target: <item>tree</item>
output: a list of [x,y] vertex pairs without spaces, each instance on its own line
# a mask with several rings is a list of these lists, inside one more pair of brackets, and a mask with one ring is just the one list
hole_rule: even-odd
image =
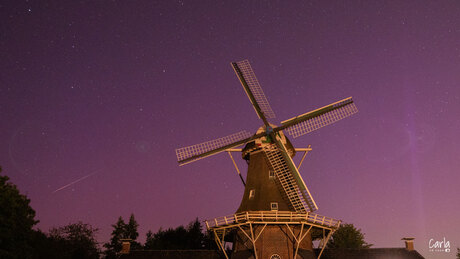
[[364,241],[364,234],[362,234],[360,229],[356,229],[352,224],[343,224],[332,236],[331,240],[328,242],[327,247],[329,249],[364,249],[369,248],[373,245]]
[[211,237],[210,233],[204,234],[202,231],[202,227],[201,223],[197,218],[186,227],[182,226],[182,225],[174,229],[170,228],[164,231],[161,227],[156,233],[152,233],[152,231],[148,231],[146,235],[146,241],[144,249],[149,250],[184,250],[207,249],[215,249],[216,247]]
[[117,223],[111,226],[115,229],[112,232],[110,242],[103,245],[106,249],[105,254],[105,258],[111,259],[112,258],[116,258],[118,253],[122,250],[122,243],[121,239],[131,239],[131,249],[136,250],[142,247],[136,240],[139,235],[137,229],[139,225],[135,219],[134,215],[131,214],[128,224],[126,224],[121,216],[118,219]]
[[328,235],[329,231],[321,228],[316,227],[312,227],[311,232],[310,230],[312,240],[321,240]]
[[180,226],[174,229],[170,228],[166,230],[160,228],[157,233],[153,234],[153,237],[149,239],[149,242],[146,242],[145,247],[148,247],[148,249],[157,250],[182,250],[186,249],[186,237],[187,231],[184,226]]
[[15,185],[9,182],[9,177],[0,175],[0,258],[27,258],[31,256],[33,251],[31,239],[34,233],[32,229],[33,226],[39,222],[35,218],[35,211],[30,206],[30,201],[26,196],[21,194]]
[[208,231],[205,232],[203,240],[203,249],[211,250],[215,250],[220,249],[217,245],[215,240],[213,232],[208,230]]
[[457,248],[457,256],[456,254],[457,259],[460,259],[460,248]]
[[131,242],[131,249],[136,250],[140,249],[143,247],[136,241],[139,235],[138,230],[137,230],[139,225],[135,219],[133,214],[131,214],[130,217],[128,224],[125,225],[124,238],[133,240]]
[[187,226],[186,240],[187,240],[186,246],[190,249],[203,249],[204,233],[203,235],[201,223],[197,218]]
[[78,223],[70,224],[62,227],[56,228],[52,228],[49,233],[49,237],[59,252],[59,258],[82,258],[95,259],[99,258],[100,253],[97,242],[95,236],[98,230],[90,225],[79,222]]
[[153,244],[154,240],[153,233],[150,229],[146,234],[146,241],[144,245],[144,249],[147,250],[153,250],[154,248],[153,249]]
[[131,214],[128,224],[125,225],[125,234],[124,232],[125,237],[134,240],[136,240],[139,235],[137,231],[137,229],[139,225],[136,221],[133,214]]
[[117,223],[111,226],[115,229],[111,232],[111,238],[109,243],[103,244],[106,249],[105,254],[105,258],[116,258],[117,253],[122,250],[121,249],[122,247],[120,238],[121,239],[123,238],[123,234],[126,227],[126,225],[124,221],[121,216],[118,219]]

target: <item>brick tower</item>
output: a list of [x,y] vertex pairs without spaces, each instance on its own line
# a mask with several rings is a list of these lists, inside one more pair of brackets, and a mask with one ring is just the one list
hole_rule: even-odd
[[[241,203],[236,213],[244,213],[281,212],[296,213],[295,209],[291,206],[277,177],[260,145],[255,142],[251,142],[246,145],[242,152],[243,159],[247,160],[248,166],[245,189]],[[277,224],[269,224],[271,225],[258,224],[253,226],[253,231],[256,236],[260,235],[255,243],[258,258],[293,258],[296,251],[296,242],[291,233],[298,237],[302,227],[302,224],[296,224],[286,225],[284,221]],[[250,233],[251,229],[247,226],[243,228],[235,230],[233,236],[234,240],[233,245],[232,259],[244,259],[253,257],[254,250],[251,240],[247,237],[245,233]],[[297,258],[308,259],[317,258],[314,254],[310,232],[300,241],[297,253]],[[295,154],[295,150],[288,139],[285,138],[288,152],[292,158]]]

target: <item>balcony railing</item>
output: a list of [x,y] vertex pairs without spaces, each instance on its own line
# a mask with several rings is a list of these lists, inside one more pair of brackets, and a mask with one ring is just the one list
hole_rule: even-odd
[[252,211],[250,212],[243,212],[227,216],[219,217],[212,220],[206,220],[205,222],[208,229],[225,226],[242,223],[251,222],[278,222],[282,223],[303,222],[324,226],[332,228],[338,228],[341,221],[328,217],[309,212],[307,213],[300,213],[285,211]]

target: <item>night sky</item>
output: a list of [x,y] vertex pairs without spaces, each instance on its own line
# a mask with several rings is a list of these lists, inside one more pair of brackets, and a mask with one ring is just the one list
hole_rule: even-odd
[[[141,241],[147,231],[187,224],[195,218],[206,219],[233,214],[242,200],[243,186],[227,154],[219,154],[179,168],[174,149],[226,136],[242,130],[254,132],[262,125],[230,65],[232,61],[249,60],[277,117],[274,124],[352,95],[360,112],[351,117],[291,141],[297,148],[312,145],[313,150],[307,157],[300,171],[319,207],[317,213],[352,223],[364,232],[367,241],[378,247],[403,247],[402,237],[414,236],[416,249],[428,258],[453,258],[460,243],[460,133],[460,1],[226,1],[13,1],[0,2],[0,163],[4,172],[31,201],[31,206],[37,211],[38,228],[46,231],[51,227],[81,221],[99,228],[98,241],[106,242],[118,217],[128,218],[132,212],[138,221]],[[429,239],[440,240],[444,238],[451,244],[451,253],[428,252]],[[240,168],[246,175],[246,165],[236,153]]]

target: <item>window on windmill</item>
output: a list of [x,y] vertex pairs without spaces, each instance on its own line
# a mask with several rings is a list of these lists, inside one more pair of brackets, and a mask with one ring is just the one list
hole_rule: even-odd
[[271,210],[274,211],[278,211],[278,203],[277,202],[273,202],[271,203],[270,204]]
[[255,189],[251,189],[249,193],[249,199],[253,199],[255,196]]
[[275,172],[273,170],[269,170],[269,179],[274,179],[275,177]]

